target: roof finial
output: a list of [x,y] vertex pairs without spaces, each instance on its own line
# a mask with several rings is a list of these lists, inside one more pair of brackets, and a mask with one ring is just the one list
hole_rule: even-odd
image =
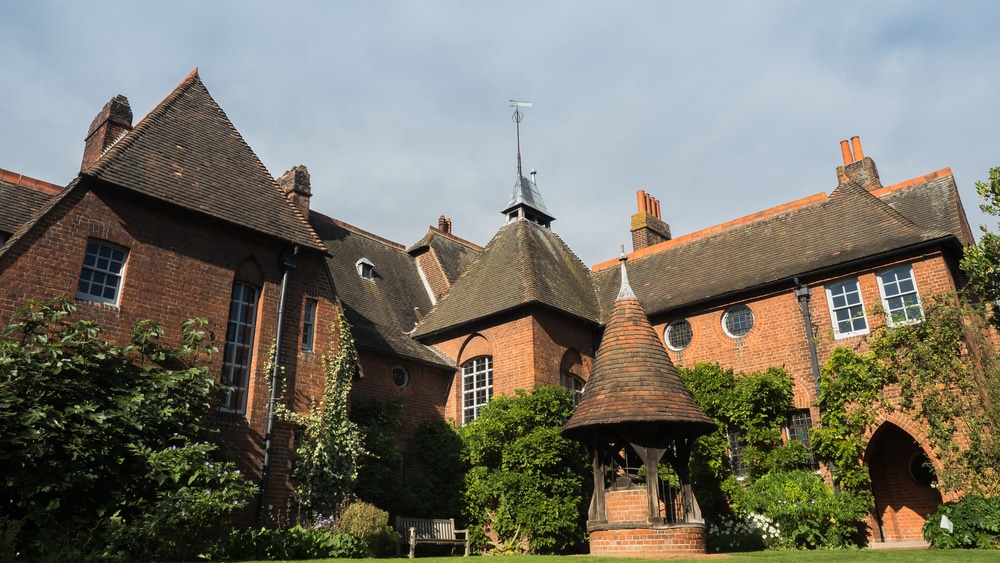
[[510,107],[514,107],[515,111],[512,118],[516,125],[517,143],[517,175],[519,179],[522,175],[521,154],[520,148],[519,125],[524,115],[519,111],[521,107],[531,108],[533,103],[511,99],[509,99]]
[[624,250],[624,245],[621,245],[621,250],[619,258],[621,266],[621,285],[619,293],[616,300],[625,299],[636,299],[636,297],[630,286],[628,279],[626,265],[625,265],[628,258]]

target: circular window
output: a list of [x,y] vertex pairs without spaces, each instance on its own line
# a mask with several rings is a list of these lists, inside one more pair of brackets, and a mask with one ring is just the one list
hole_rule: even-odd
[[754,319],[752,311],[745,305],[737,305],[726,310],[722,318],[722,325],[724,330],[727,335],[733,338],[741,338],[750,332],[754,323]]
[[668,348],[674,351],[681,351],[690,345],[693,334],[691,325],[687,320],[681,319],[671,323],[666,327],[665,334],[665,338]]
[[932,465],[929,459],[925,453],[922,451],[913,456],[909,463],[909,473],[911,478],[918,484],[925,487],[934,487],[937,481],[937,478]]
[[409,375],[406,369],[401,366],[397,366],[393,368],[392,373],[393,382],[400,388],[403,388],[407,386],[409,382]]

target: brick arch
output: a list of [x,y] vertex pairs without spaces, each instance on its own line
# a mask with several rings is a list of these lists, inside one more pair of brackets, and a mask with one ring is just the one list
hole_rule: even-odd
[[254,286],[259,289],[263,289],[265,278],[263,270],[258,261],[253,256],[248,256],[237,263],[234,269],[234,282],[243,282]]
[[911,541],[923,539],[922,528],[927,516],[934,513],[943,499],[939,490],[918,484],[911,476],[910,465],[912,459],[922,453],[931,459],[936,469],[940,470],[941,465],[935,457],[913,421],[896,413],[886,413],[883,419],[892,418],[896,421],[885,420],[869,435],[863,459],[864,464],[870,475],[875,506],[869,517],[870,530],[875,541]]
[[560,363],[560,373],[569,373],[577,376],[585,380],[587,379],[585,368],[581,354],[575,348],[568,348],[565,352]]
[[869,447],[873,438],[888,423],[894,425],[908,434],[914,439],[932,462],[936,470],[943,470],[943,465],[934,453],[934,448],[932,448],[921,425],[911,418],[896,410],[891,411],[881,410],[876,414],[878,424],[866,432],[865,458],[867,458]]
[[469,336],[460,349],[458,365],[460,366],[470,359],[482,356],[493,356],[493,347],[491,343],[486,337],[478,333],[476,333]]

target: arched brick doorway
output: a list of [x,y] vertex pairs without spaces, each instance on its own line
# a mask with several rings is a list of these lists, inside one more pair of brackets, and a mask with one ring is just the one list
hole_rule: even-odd
[[875,501],[874,521],[872,528],[872,541],[879,542],[914,541],[923,540],[922,528],[927,516],[935,512],[943,500],[938,490],[934,487],[936,480],[932,472],[924,465],[927,455],[916,440],[908,433],[894,424],[885,421],[873,434],[865,454],[865,464],[869,469]]

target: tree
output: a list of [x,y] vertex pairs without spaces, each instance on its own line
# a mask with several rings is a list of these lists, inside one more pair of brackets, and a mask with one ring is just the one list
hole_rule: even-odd
[[[985,303],[1000,303],[1000,234],[989,231],[987,225],[980,225],[981,234],[979,242],[965,247],[961,267],[968,277],[970,286]],[[989,215],[1000,216],[1000,166],[989,170],[989,183],[976,182],[977,194],[986,202],[980,204],[980,209]],[[992,324],[1000,329],[1000,308],[992,307],[990,317]]]
[[528,392],[519,389],[514,396],[494,397],[480,413],[478,418],[459,430],[465,444],[463,456],[470,469],[466,475],[465,512],[474,546],[484,549],[488,538],[496,552],[506,553],[526,551],[545,553],[567,553],[581,548],[585,537],[586,502],[591,494],[585,487],[592,482],[589,463],[578,443],[562,437],[560,431],[573,410],[571,391],[561,387],[543,386]]

